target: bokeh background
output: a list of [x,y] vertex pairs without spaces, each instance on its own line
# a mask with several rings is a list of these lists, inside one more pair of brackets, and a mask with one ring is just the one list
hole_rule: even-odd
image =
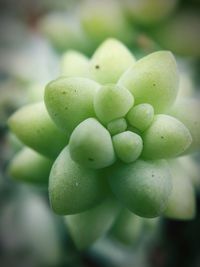
[[[199,97],[200,81],[200,1],[195,0],[70,0],[0,0],[0,7],[0,267],[47,267],[51,266],[62,267],[105,267],[200,267],[200,196],[198,188],[196,193],[197,203],[197,214],[194,220],[186,222],[175,221],[162,218],[142,227],[135,222],[126,226],[132,234],[134,242],[126,245],[117,241],[112,238],[112,233],[108,233],[87,250],[79,252],[75,247],[62,217],[56,216],[49,207],[47,188],[34,186],[13,181],[6,172],[8,163],[16,152],[20,150],[21,144],[8,131],[6,122],[10,114],[22,105],[42,100],[44,86],[51,80],[59,76],[61,58],[64,52],[71,50],[77,50],[87,55],[91,56],[100,43],[108,37],[114,37],[125,43],[138,59],[145,55],[158,50],[171,50],[176,57],[180,72],[180,86],[184,95],[194,95]],[[194,177],[200,180],[200,172],[196,167]],[[194,154],[194,159],[199,165],[199,154]]]

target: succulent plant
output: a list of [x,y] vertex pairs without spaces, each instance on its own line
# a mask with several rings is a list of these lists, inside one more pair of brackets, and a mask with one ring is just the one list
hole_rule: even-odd
[[[190,219],[194,217],[195,211],[195,196],[194,189],[187,173],[182,181],[175,167],[177,158],[185,154],[199,149],[200,120],[197,116],[198,105],[194,107],[193,101],[199,102],[188,98],[180,104],[181,99],[177,100],[179,75],[175,58],[169,51],[158,51],[137,60],[122,43],[114,39],[107,39],[95,52],[91,59],[77,52],[70,51],[65,54],[62,60],[62,76],[48,84],[45,89],[44,102],[29,105],[19,110],[7,121],[12,132],[28,147],[13,159],[10,165],[11,174],[15,178],[30,181],[35,182],[47,180],[49,172],[49,195],[51,206],[55,213],[66,216],[65,220],[78,248],[84,248],[88,246],[109,229],[125,208],[139,216],[147,218],[166,216],[181,219]],[[31,173],[30,178],[27,173],[29,168]],[[29,147],[35,151],[29,151]]]

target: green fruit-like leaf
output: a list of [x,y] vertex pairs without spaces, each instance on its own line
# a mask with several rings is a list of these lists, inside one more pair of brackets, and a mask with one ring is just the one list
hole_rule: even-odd
[[182,154],[190,145],[192,141],[191,135],[189,131],[182,122],[170,116],[161,114],[155,116],[154,120],[150,127],[144,132],[143,137],[144,146],[143,153],[143,157],[149,159],[157,159],[175,157]]
[[126,130],[127,128],[127,123],[125,119],[124,118],[121,118],[113,120],[107,124],[107,128],[111,135],[114,135],[122,132]]
[[187,174],[182,168],[181,164],[178,164],[180,163],[174,161],[170,163],[172,175],[172,192],[169,198],[168,204],[164,214],[167,217],[176,219],[183,220],[193,219],[195,215],[195,210],[196,206],[195,199],[195,194],[194,189],[189,179]]
[[61,214],[63,215],[79,213],[84,211],[95,206],[100,203],[105,196],[105,191],[104,184],[105,180],[101,176],[100,172],[96,171],[97,170],[88,169],[79,165],[71,159],[68,147],[66,147],[61,153],[56,160],[51,170],[49,181],[49,194],[51,205],[53,209],[57,214]]
[[123,74],[118,83],[118,84],[127,87],[133,95],[135,99],[135,104],[148,103],[152,105],[155,109],[155,113],[159,113],[165,111],[172,105],[176,98],[178,90],[178,73],[175,58],[170,52],[166,51],[158,51],[160,52],[155,52],[143,58],[138,61]]
[[11,130],[19,139],[21,141],[28,146],[40,153],[50,158],[54,158],[57,156],[64,146],[66,146],[68,142],[69,136],[67,133],[60,131],[52,121],[47,112],[44,103],[39,103],[28,105],[21,108],[12,115],[8,120],[8,124]]
[[46,86],[45,93],[45,103],[48,111],[50,115],[56,124],[62,129],[67,130],[71,132],[79,123],[88,118],[95,116],[93,105],[93,99],[96,92],[99,88],[99,85],[95,82],[85,78],[60,78],[54,81],[53,81]]
[[71,50],[69,51],[68,51],[62,56],[61,61],[61,75],[67,76],[86,77],[88,76],[88,72],[89,62],[88,58],[79,52],[77,51]]
[[133,105],[134,103],[134,99],[131,93],[126,88],[112,84],[107,84],[109,85],[102,86],[96,94],[94,98],[94,106],[95,112],[98,118],[105,124],[106,124],[115,119],[121,118],[125,116]]
[[126,209],[123,209],[116,221],[116,222],[111,230],[111,232],[112,236],[121,242],[127,245],[133,245],[137,243],[142,232],[143,223],[143,219]]
[[82,165],[86,167],[97,169],[106,167],[114,163],[115,159],[115,154],[113,146],[111,137],[107,129],[102,126],[97,120],[93,118],[89,118],[84,121],[77,126],[74,130],[70,138],[69,144],[70,154],[73,160]]
[[145,161],[139,160],[135,162],[130,164],[120,164],[113,166],[110,174],[108,173],[110,184],[113,191],[120,201],[129,209],[133,212],[140,216],[149,218],[159,216],[165,209],[167,205],[170,193],[172,188],[171,181],[171,174],[167,162],[163,160],[157,161]]
[[123,162],[128,163],[134,162],[140,155],[142,151],[143,147],[143,142],[141,137],[137,134],[130,131],[126,131],[113,136],[113,143],[115,151],[117,155]]
[[132,107],[130,111],[129,111],[127,115],[127,119],[130,124],[130,125],[134,127],[142,132],[148,128],[151,124],[153,120],[154,116],[154,111],[153,107],[149,104],[139,104],[139,105]]
[[82,213],[73,215],[66,216],[65,219],[67,225],[72,238],[74,242],[78,249],[84,249],[91,245],[95,241],[109,230],[113,223],[119,211],[119,208],[115,200],[108,199],[101,204],[94,208],[88,210]]
[[114,39],[107,39],[106,41],[102,43],[98,49],[96,51],[91,59],[90,66],[90,70],[91,78],[102,84],[111,83],[116,83],[120,77],[128,68],[134,64],[135,64],[135,59],[129,50],[120,42]]
[[9,172],[12,178],[13,178],[20,181],[37,184],[46,184],[48,183],[49,175],[51,168],[53,164],[53,161],[47,158],[28,148],[25,148],[18,152],[12,160],[9,166]]
[[188,148],[186,152],[192,152],[196,151],[200,149],[200,103],[199,99],[189,98],[182,98],[177,101],[174,105],[169,112],[169,114],[175,117],[183,123],[189,130],[192,136],[192,142],[190,146]]

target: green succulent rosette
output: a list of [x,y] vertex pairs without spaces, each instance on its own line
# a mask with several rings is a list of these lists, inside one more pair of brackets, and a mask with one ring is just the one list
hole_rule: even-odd
[[[126,214],[132,213],[140,217],[151,218],[162,216],[178,219],[192,219],[195,214],[195,198],[194,185],[189,172],[180,171],[177,157],[181,157],[187,153],[197,151],[200,146],[200,121],[197,115],[199,110],[199,101],[195,99],[185,99],[177,98],[179,86],[179,74],[174,56],[169,51],[158,51],[137,60],[122,43],[114,39],[108,39],[98,47],[91,59],[86,57],[78,52],[72,50],[65,53],[61,61],[61,77],[50,82],[45,88],[44,101],[23,107],[10,117],[8,123],[11,130],[28,148],[24,148],[10,163],[10,170],[12,177],[21,180],[35,183],[40,180],[48,182],[50,204],[55,213],[65,216],[65,221],[77,247],[83,249],[88,246],[112,227],[118,220],[122,221],[123,210],[127,210]],[[123,241],[123,232],[121,228],[119,235]],[[128,236],[126,228],[124,234]]]

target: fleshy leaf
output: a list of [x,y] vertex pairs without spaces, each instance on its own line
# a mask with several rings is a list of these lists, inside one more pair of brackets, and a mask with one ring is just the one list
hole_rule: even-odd
[[10,176],[16,180],[35,184],[48,184],[48,181],[51,168],[53,164],[53,161],[28,148],[23,148],[21,151],[16,154],[9,165],[9,169],[8,169]]
[[128,68],[134,64],[135,64],[135,59],[134,57],[128,49],[120,42],[114,39],[108,39],[99,46],[94,54],[91,59],[90,66],[90,72],[91,78],[92,78],[96,81],[102,84],[111,83],[116,83],[120,77]]
[[127,119],[131,126],[135,127],[137,129],[142,132],[148,128],[151,124],[153,121],[154,115],[154,111],[153,107],[149,104],[147,104],[143,103],[145,104],[140,104],[133,107],[131,109],[128,113],[127,115]]
[[139,240],[139,238],[142,232],[143,224],[143,218],[142,218],[138,216],[126,209],[123,209],[117,219],[112,229],[111,230],[111,234],[114,238],[123,243],[127,245],[135,245]]
[[136,161],[137,159],[140,155],[142,151],[143,147],[143,142],[141,137],[137,134],[130,131],[127,131],[120,133],[112,137],[113,141],[113,143],[116,154],[122,161],[126,163],[130,163]]
[[161,115],[156,115],[152,124],[143,134],[144,149],[142,154],[144,158],[149,159],[158,159],[174,157],[181,155],[190,145],[192,141],[191,135],[189,131],[182,122],[173,117],[167,115],[159,114]]
[[199,99],[189,98],[182,98],[177,101],[174,105],[169,112],[169,114],[175,117],[183,123],[189,130],[192,136],[192,142],[190,146],[188,148],[186,152],[190,153],[196,151],[200,149],[200,103]]
[[177,159],[180,165],[180,168],[185,172],[185,176],[187,173],[187,176],[190,180],[196,190],[199,190],[200,188],[200,166],[198,160],[192,157],[192,155],[186,155],[188,156],[181,157]]
[[26,145],[40,153],[50,158],[56,158],[62,149],[64,147],[68,144],[69,134],[61,131],[56,126],[52,121],[47,112],[44,103],[40,102],[41,103],[31,104],[23,107],[16,111],[8,120],[8,124],[11,130],[19,139],[21,141]]
[[151,161],[145,161],[139,160],[130,164],[117,164],[113,166],[109,173],[109,170],[107,175],[108,175],[111,187],[112,190],[120,201],[130,210],[136,214],[140,216],[149,218],[156,217],[162,214],[166,207],[168,202],[169,196],[171,192],[172,187],[171,180],[171,175],[168,164],[165,160]]
[[175,59],[171,52],[165,51],[158,51],[160,52],[155,52],[139,60],[122,75],[118,83],[118,84],[123,86],[130,90],[133,95],[135,99],[135,104],[147,103],[151,104],[154,108],[156,113],[160,113],[167,110],[174,102],[176,98],[178,90],[178,80],[179,80],[177,67]]
[[55,161],[51,170],[49,181],[49,195],[52,208],[55,213],[63,215],[79,213],[84,211],[97,205],[102,201],[105,196],[105,180],[101,177],[101,173],[95,170],[86,168],[78,164],[71,159],[68,147],[63,149],[63,150]]
[[86,56],[79,52],[77,51],[71,50],[69,51],[68,51],[62,56],[61,61],[61,75],[72,77],[72,76],[83,77],[88,77],[89,60]]
[[125,87],[114,85],[116,84],[109,84],[101,87],[96,94],[94,98],[94,106],[95,112],[100,121],[106,125],[106,124],[115,119],[121,118],[125,116],[133,105],[134,103],[134,99],[131,93]]
[[114,135],[122,132],[126,130],[127,128],[127,123],[125,119],[124,118],[121,118],[113,120],[107,124],[107,128],[111,135]]
[[194,189],[188,177],[186,172],[182,169],[181,164],[178,164],[178,162],[172,161],[170,165],[171,166],[172,178],[172,192],[169,198],[168,204],[166,209],[164,213],[165,216],[170,218],[182,220],[186,220],[193,219],[195,215],[195,210],[196,206],[195,199],[195,194]]
[[65,217],[65,221],[67,225],[72,238],[74,242],[78,249],[85,249],[88,247],[100,237],[108,231],[112,225],[119,211],[119,206],[118,208],[117,202],[111,199],[107,199],[101,204],[94,208],[88,210],[82,213],[77,214],[73,215],[69,215]]
[[89,118],[84,121],[77,126],[72,133],[70,138],[69,145],[70,154],[73,160],[82,165],[89,168],[97,169],[106,167],[114,163],[115,159],[116,159],[112,141],[110,134],[107,129],[102,126],[97,120],[93,118]]
[[95,117],[95,114],[93,106],[93,99],[96,92],[99,88],[99,84],[91,80],[84,78],[60,78],[51,82],[46,86],[45,91],[45,103],[48,111],[50,115],[59,128],[67,130],[71,132],[79,123],[86,119],[90,117]]

